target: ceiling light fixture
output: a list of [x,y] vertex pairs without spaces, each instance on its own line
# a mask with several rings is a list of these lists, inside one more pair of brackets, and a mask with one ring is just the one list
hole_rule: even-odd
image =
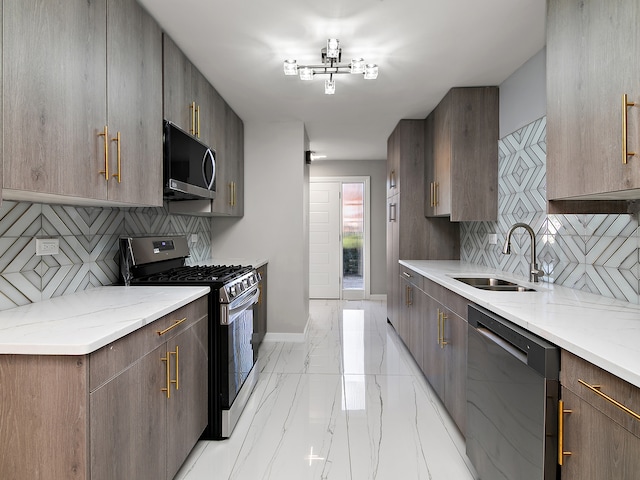
[[365,64],[364,58],[353,58],[349,64],[341,64],[342,49],[338,39],[328,39],[326,48],[321,49],[322,64],[316,65],[298,65],[296,59],[288,59],[284,61],[284,74],[288,76],[299,75],[300,79],[307,81],[312,80],[315,75],[329,75],[329,79],[325,80],[325,94],[335,94],[335,84],[334,75],[343,74],[362,74],[364,79],[371,80],[376,79],[378,75],[378,65],[370,63]]

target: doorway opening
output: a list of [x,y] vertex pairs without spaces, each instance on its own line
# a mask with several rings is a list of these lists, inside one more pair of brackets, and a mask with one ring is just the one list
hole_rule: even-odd
[[310,182],[310,294],[310,298],[338,298],[354,300],[369,298],[370,292],[370,261],[369,246],[370,224],[369,177],[311,177]]

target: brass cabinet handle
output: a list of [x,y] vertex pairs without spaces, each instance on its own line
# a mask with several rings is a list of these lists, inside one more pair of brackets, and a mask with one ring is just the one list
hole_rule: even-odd
[[233,207],[234,206],[236,205],[236,182],[234,181],[229,183],[230,195],[229,205]]
[[189,108],[191,112],[191,123],[189,133],[195,136],[196,132],[196,104],[194,100],[190,105]]
[[170,384],[171,383],[175,384],[175,389],[179,391],[179,348],[176,344],[176,347],[175,352],[168,352],[169,355],[175,355],[175,380],[170,380]]
[[437,182],[434,182],[434,207],[437,207],[439,203],[438,199],[438,195],[439,185]]
[[430,182],[430,207],[434,207],[435,206],[434,201],[434,182]]
[[117,143],[117,173],[113,174],[112,177],[116,178],[119,184],[120,182],[121,184],[121,134],[118,130],[116,137],[111,139]]
[[570,414],[574,412],[569,409],[564,409],[564,404],[563,400],[559,400],[558,405],[558,465],[561,466],[563,465],[564,456],[569,456],[573,454],[569,451],[564,451],[564,414]]
[[170,399],[170,386],[171,382],[170,373],[170,354],[173,353],[167,351],[166,356],[161,358],[161,361],[166,362],[166,387],[161,389],[161,391],[166,392],[166,397]]
[[396,220],[396,214],[397,212],[395,203],[390,203],[389,206],[389,222],[395,222]]
[[200,138],[200,110],[199,105],[196,105],[195,109],[196,113],[196,131],[195,133],[198,138]]
[[186,316],[185,318],[183,318],[174,322],[175,323],[165,329],[157,332],[158,335],[161,336],[168,332],[187,320]]
[[628,116],[628,107],[636,106],[636,102],[628,102],[628,96],[626,93],[622,95],[622,163],[627,165],[627,157],[636,155],[636,152],[629,152],[627,148],[627,142],[628,138],[627,134]]
[[408,284],[406,287],[405,302],[407,306],[413,305],[412,304],[412,290],[410,286]]
[[109,161],[108,156],[109,148],[108,127],[109,126],[105,125],[102,133],[99,133],[98,136],[104,137],[104,170],[99,171],[99,173],[104,175],[107,182],[109,179]]
[[447,319],[446,313],[438,308],[437,310],[438,332],[438,339],[437,341],[441,348],[442,348],[449,343],[445,341],[445,334],[444,336],[445,326],[445,319]]
[[614,399],[601,391],[600,390],[600,386],[596,385],[591,385],[584,381],[578,378],[578,382],[587,388],[594,393],[600,396],[637,420],[640,420],[640,414],[637,413]]

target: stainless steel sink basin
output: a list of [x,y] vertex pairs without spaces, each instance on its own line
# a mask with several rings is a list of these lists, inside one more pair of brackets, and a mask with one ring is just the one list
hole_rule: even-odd
[[519,284],[498,278],[494,277],[454,277],[454,279],[462,282],[479,289],[493,291],[520,292],[535,291],[535,289],[519,285]]

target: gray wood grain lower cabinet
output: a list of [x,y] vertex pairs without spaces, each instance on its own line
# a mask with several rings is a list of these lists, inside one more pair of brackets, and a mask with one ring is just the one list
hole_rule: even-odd
[[[172,479],[207,424],[208,353],[207,348],[208,317],[207,312],[207,299],[204,297],[88,355],[76,356],[30,355],[0,355],[0,468],[0,477],[18,480],[78,479],[107,480],[128,479],[145,480]],[[172,359],[169,370],[166,361],[167,355]],[[169,385],[170,397],[162,390]],[[158,332],[169,328],[161,337]],[[183,317],[187,320],[176,325]]]
[[[631,411],[640,414],[640,389],[572,354],[562,350],[561,366],[561,397],[564,404],[562,450],[571,454],[562,457],[561,478],[565,480],[598,480],[606,478],[621,480],[638,480],[640,470],[640,421],[633,415],[619,407],[596,392],[606,395]],[[596,391],[590,389],[580,380],[594,387]]]
[[396,330],[433,389],[442,401],[455,423],[464,435],[466,431],[466,373],[467,351],[467,301],[462,297],[444,288],[406,267],[400,266],[400,290],[396,301],[400,308],[399,320],[395,326]]

